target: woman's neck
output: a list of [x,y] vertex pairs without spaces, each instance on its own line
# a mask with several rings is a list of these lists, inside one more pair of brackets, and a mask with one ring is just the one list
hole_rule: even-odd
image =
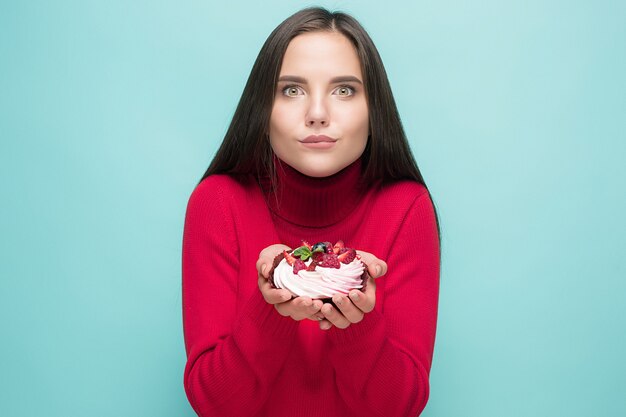
[[264,192],[269,208],[276,215],[287,221],[301,226],[318,227],[328,226],[337,223],[349,215],[359,202],[365,188],[361,178],[361,158],[332,176],[320,178],[306,176],[275,157],[276,179],[276,189],[272,191],[269,183],[265,181]]

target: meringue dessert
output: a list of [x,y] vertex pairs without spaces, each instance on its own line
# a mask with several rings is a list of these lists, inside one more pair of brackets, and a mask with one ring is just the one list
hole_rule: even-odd
[[346,247],[341,239],[334,246],[329,242],[320,242],[310,246],[306,241],[301,246],[289,252],[285,251],[274,258],[273,268],[270,272],[270,283],[276,288],[287,289],[295,296],[307,296],[313,299],[330,299],[333,295],[338,293],[347,295],[349,291],[355,289],[364,290],[368,278],[367,267],[353,248]]

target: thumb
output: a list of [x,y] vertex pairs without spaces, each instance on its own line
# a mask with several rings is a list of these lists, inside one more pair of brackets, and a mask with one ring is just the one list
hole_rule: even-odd
[[376,279],[386,274],[387,272],[387,265],[384,261],[377,259],[368,264],[368,271],[371,277]]
[[374,255],[368,252],[357,250],[357,252],[361,257],[362,261],[367,265],[369,275],[373,278],[379,278],[387,273],[387,266],[386,262],[378,258]]

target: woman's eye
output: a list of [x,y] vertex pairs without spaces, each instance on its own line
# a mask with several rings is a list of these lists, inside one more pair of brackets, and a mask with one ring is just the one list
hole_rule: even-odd
[[355,93],[355,89],[353,87],[349,86],[345,85],[347,86],[342,86],[338,87],[336,91],[337,91],[338,95],[343,96],[350,96],[354,94]]
[[[289,86],[285,86],[282,90],[282,94],[289,97],[293,97],[304,94],[301,87],[296,85],[291,85]],[[345,97],[355,95],[356,89],[348,85],[343,85],[345,86],[340,86],[336,88],[335,93],[339,95]]]
[[298,86],[287,86],[282,90],[284,95],[289,96],[296,96],[298,95],[300,90]]

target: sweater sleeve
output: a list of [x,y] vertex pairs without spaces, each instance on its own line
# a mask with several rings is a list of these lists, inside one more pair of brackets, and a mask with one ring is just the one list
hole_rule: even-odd
[[361,323],[353,324],[345,330],[331,328],[329,336],[333,347],[330,353],[330,359],[336,371],[337,385],[342,397],[353,410],[355,415],[374,415],[383,417],[416,416],[422,412],[428,399],[429,391],[428,379],[434,346],[439,288],[439,244],[434,210],[427,192],[417,197],[402,224],[388,258],[388,274],[380,279],[385,281],[384,304],[365,316]]
[[[183,238],[182,266],[183,318],[187,362],[184,374],[184,385],[189,401],[199,416],[252,416],[263,405],[269,394],[269,388],[279,373],[293,341],[297,323],[278,314],[273,307],[265,302],[258,290],[254,292],[247,302],[237,305],[238,281],[240,264],[232,210],[228,209],[224,196],[228,193],[221,187],[220,182],[209,178],[201,183],[192,193],[187,208]],[[256,283],[257,276],[248,277]]]

